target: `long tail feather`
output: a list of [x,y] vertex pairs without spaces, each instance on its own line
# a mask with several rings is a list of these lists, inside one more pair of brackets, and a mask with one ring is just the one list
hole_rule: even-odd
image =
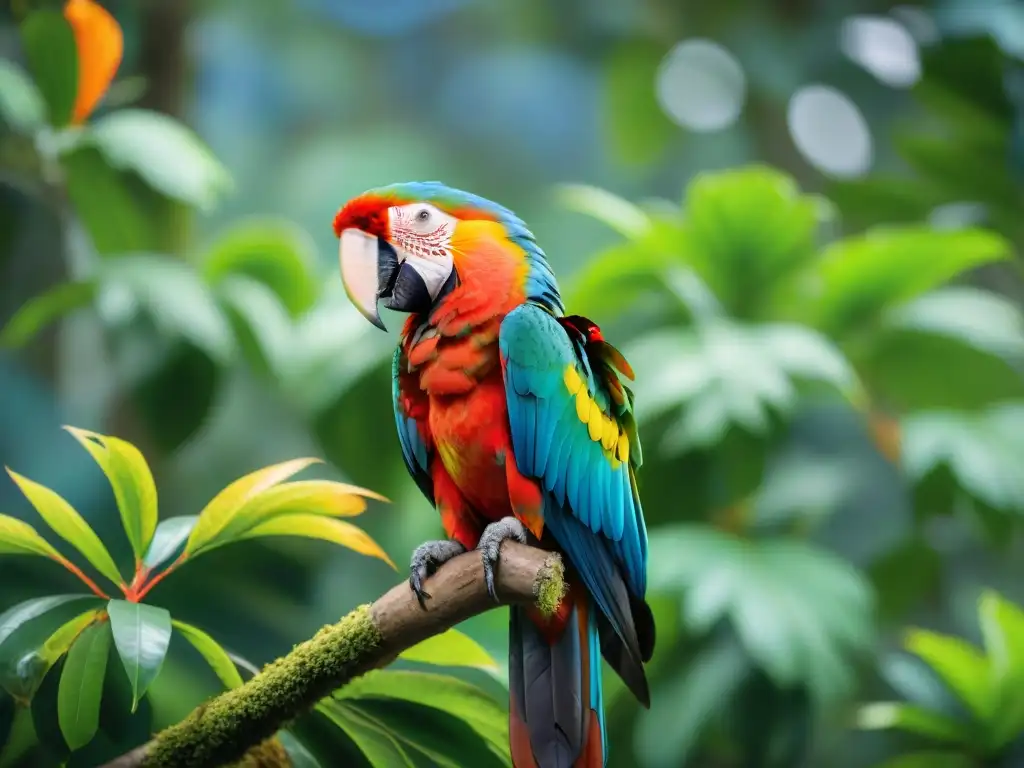
[[568,596],[567,616],[554,618],[548,623],[524,608],[512,607],[510,622],[510,742],[514,768],[603,768],[605,761],[605,736],[601,678],[601,650],[596,612],[582,589],[577,591],[580,597]]

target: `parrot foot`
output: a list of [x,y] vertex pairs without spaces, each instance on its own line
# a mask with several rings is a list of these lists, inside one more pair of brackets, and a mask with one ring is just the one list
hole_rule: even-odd
[[465,552],[466,548],[459,542],[455,540],[438,540],[424,543],[415,549],[411,557],[409,583],[419,602],[421,607],[425,609],[425,600],[432,596],[423,589],[423,581],[432,574],[442,565],[453,558]]
[[482,556],[486,586],[489,595],[494,601],[498,601],[495,586],[495,570],[499,559],[501,543],[511,539],[523,544],[527,543],[526,527],[514,516],[508,516],[498,521],[487,525],[480,538],[477,547]]

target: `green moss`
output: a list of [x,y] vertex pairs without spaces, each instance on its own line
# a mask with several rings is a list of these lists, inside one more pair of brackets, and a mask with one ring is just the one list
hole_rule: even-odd
[[234,764],[231,768],[292,768],[292,763],[288,754],[280,740],[275,737],[265,741],[248,751],[241,760]]
[[560,557],[553,555],[546,560],[544,565],[538,572],[537,579],[534,586],[534,591],[537,601],[537,605],[543,615],[549,616],[555,612],[566,592],[567,588],[564,578],[564,568]]
[[298,645],[286,656],[271,663],[242,687],[226,692],[193,712],[190,717],[158,734],[143,764],[147,768],[210,768],[240,761],[249,745],[265,742],[292,718],[309,710],[318,701],[343,684],[372,666],[371,655],[381,641],[381,635],[373,622],[368,604],[355,610],[335,625],[324,626],[312,639]]

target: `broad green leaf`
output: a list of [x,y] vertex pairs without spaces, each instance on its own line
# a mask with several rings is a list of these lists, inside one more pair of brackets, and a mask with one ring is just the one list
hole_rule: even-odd
[[185,550],[188,555],[192,555],[214,540],[247,503],[267,490],[280,483],[319,460],[315,458],[300,458],[269,466],[251,473],[233,482],[217,494],[200,513],[199,518],[188,539]]
[[290,221],[264,218],[255,218],[238,222],[218,235],[202,258],[200,269],[205,279],[215,286],[229,276],[245,276],[260,282],[272,291],[293,317],[299,316],[313,305],[318,295],[316,244],[308,233]]
[[78,65],[77,50],[73,30],[60,13],[45,10],[31,12],[20,25],[22,45],[36,84],[46,103],[49,122],[56,128],[64,127],[70,120],[78,89]]
[[827,187],[827,196],[836,204],[843,214],[843,222],[847,231],[858,230],[882,222],[892,224],[915,224],[927,218],[931,211],[946,200],[943,195],[918,179],[899,176],[893,173],[877,173],[864,178],[845,180],[832,180]]
[[288,730],[283,729],[278,732],[278,737],[282,745],[285,749],[291,763],[291,768],[324,768],[321,764],[301,740]]
[[63,283],[29,300],[19,308],[0,332],[0,347],[15,349],[22,348],[47,326],[66,315],[91,303],[95,295],[95,284],[89,280]]
[[264,284],[250,277],[239,275],[229,275],[220,281],[215,290],[234,332],[237,344],[244,358],[256,373],[276,379],[280,376],[292,351],[292,323],[285,308],[276,294]]
[[293,536],[317,539],[334,543],[365,555],[379,558],[395,569],[394,563],[384,551],[365,531],[345,521],[313,514],[286,514],[271,518],[258,524],[243,534],[242,538],[248,539],[271,536]]
[[33,599],[17,604],[0,615],[0,646],[18,629],[26,623],[60,606],[73,601],[86,599],[95,600],[94,596],[87,594],[69,594],[65,595],[52,595]]
[[117,567],[103,543],[84,519],[68,502],[55,492],[8,469],[8,473],[29,501],[52,530],[82,553],[97,570],[117,585],[123,581]]
[[104,472],[111,484],[117,503],[123,525],[137,560],[141,560],[145,554],[153,537],[158,521],[157,492],[154,479],[145,459],[136,447],[121,439],[71,427],[65,427],[90,453]]
[[497,662],[473,638],[453,628],[438,635],[433,636],[403,651],[399,657],[406,660],[444,666],[458,666],[473,667],[488,670],[494,670],[498,667]]
[[110,167],[96,149],[90,146],[80,146],[72,151],[63,153],[60,158],[68,196],[78,218],[84,225],[98,254],[107,257],[147,251],[157,247],[156,231],[148,200],[135,188],[139,183],[122,172]]
[[374,768],[388,766],[415,768],[415,764],[400,744],[398,739],[383,725],[353,706],[337,701],[327,700],[318,705],[317,710],[343,730]]
[[197,136],[183,124],[163,114],[143,109],[122,109],[104,116],[93,123],[91,138],[113,167],[135,172],[156,190],[167,196],[206,211],[210,211],[218,200],[233,186],[229,174]]
[[110,623],[102,622],[87,628],[72,645],[61,673],[58,692],[58,719],[62,733],[70,749],[74,751],[88,744],[96,734],[99,726],[99,710],[111,639]]
[[[47,628],[33,626],[9,639],[0,653],[0,686],[22,700],[30,700],[38,689],[44,677],[66,652],[81,632],[93,623],[100,616],[101,609],[94,608],[72,617],[57,626],[39,642],[38,630]],[[45,617],[45,623],[52,626],[51,619],[61,611],[54,611]]]
[[80,634],[95,621],[101,613],[101,609],[92,609],[82,613],[66,622],[53,632],[41,647],[40,655],[50,666],[64,654]]
[[968,724],[939,713],[909,704],[893,702],[879,702],[862,706],[858,711],[856,717],[856,727],[865,730],[875,730],[896,729],[941,741],[968,745],[972,742],[973,734]]
[[114,599],[109,602],[108,611],[115,644],[131,684],[133,700],[132,707],[133,711],[162,666],[168,647],[172,630],[171,617],[166,609],[144,604]]
[[967,755],[954,752],[934,751],[918,751],[920,752],[909,753],[886,761],[876,768],[975,768],[975,761]]
[[635,305],[639,298],[650,293],[665,291],[664,274],[675,261],[672,256],[647,242],[655,238],[648,237],[639,242],[629,242],[615,246],[589,259],[574,275],[567,285],[565,299],[567,305],[588,316],[611,316]]
[[816,284],[814,296],[808,296],[804,308],[817,326],[833,336],[854,333],[880,318],[883,312],[896,305],[914,298],[977,266],[1006,259],[1011,255],[1008,243],[996,234],[980,230],[940,231],[922,228],[907,227],[873,231],[861,236],[846,239],[828,246],[812,271]]
[[985,590],[979,602],[979,620],[995,686],[998,692],[999,701],[990,724],[988,746],[994,750],[999,750],[1015,738],[1024,728],[1024,704],[1019,693],[1024,685],[1024,611],[1018,606],[1006,600],[992,590]]
[[120,258],[106,265],[105,284],[125,288],[145,310],[160,331],[193,344],[221,364],[229,363],[236,350],[230,325],[216,301],[211,288],[204,283],[193,267],[177,258],[147,254]]
[[46,118],[46,105],[39,90],[31,79],[20,67],[8,60],[0,60],[0,118],[16,131],[28,134],[34,133],[42,126]]
[[992,685],[990,662],[978,649],[959,638],[918,629],[908,632],[904,644],[907,649],[930,665],[949,687],[967,706],[974,716],[985,722],[991,715],[996,701]]
[[158,524],[148,550],[143,561],[145,566],[150,569],[154,569],[176,555],[186,542],[199,517],[191,514],[191,516],[179,516],[165,519]]
[[0,515],[0,554],[23,554],[44,556],[57,560],[63,560],[62,556],[31,526],[18,519],[5,515]]
[[171,624],[180,634],[188,640],[203,657],[228,690],[239,687],[243,684],[241,676],[227,652],[209,635],[196,627],[174,619]]
[[217,541],[233,540],[251,529],[257,524],[278,516],[288,514],[311,514],[332,517],[346,517],[360,515],[366,508],[365,497],[387,502],[386,498],[366,489],[353,485],[327,480],[291,481],[269,488],[253,498],[233,516],[230,522],[217,537]]
[[508,716],[505,708],[477,687],[456,678],[437,674],[405,671],[377,670],[356,679],[334,694],[337,700],[357,703],[363,700],[382,699],[396,699],[419,704],[446,712],[464,721],[498,751],[508,751]]
[[648,233],[652,225],[649,217],[642,209],[630,202],[610,192],[593,186],[577,184],[566,184],[558,188],[558,200],[564,207],[590,216],[602,222],[626,238],[633,239],[639,238]]
[[689,185],[686,193],[685,258],[735,317],[757,317],[775,291],[798,269],[807,265],[815,258],[815,239],[819,220],[827,210],[819,200],[802,194],[791,178],[767,166],[752,166],[726,172],[698,174]]

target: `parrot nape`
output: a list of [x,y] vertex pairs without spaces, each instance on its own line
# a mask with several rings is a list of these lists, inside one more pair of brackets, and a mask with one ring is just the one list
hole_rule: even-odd
[[448,539],[421,544],[412,554],[410,584],[422,604],[428,597],[422,582],[445,561],[474,547],[481,552],[488,591],[496,599],[493,580],[501,543],[508,538],[562,553],[569,589],[554,614],[546,618],[534,607],[511,607],[509,636],[510,746],[515,768],[603,767],[607,756],[600,661],[602,654],[645,708],[651,706],[644,665],[652,656],[655,638],[654,618],[645,600],[648,540],[634,473],[642,462],[631,393],[619,377],[633,378],[631,367],[591,320],[566,315],[555,278],[531,231],[513,212],[487,199],[434,182],[412,182],[374,188],[344,204],[334,219],[343,285],[354,306],[374,325],[384,330],[376,304],[409,314],[392,365],[395,420],[404,459],[411,476],[439,513]]

